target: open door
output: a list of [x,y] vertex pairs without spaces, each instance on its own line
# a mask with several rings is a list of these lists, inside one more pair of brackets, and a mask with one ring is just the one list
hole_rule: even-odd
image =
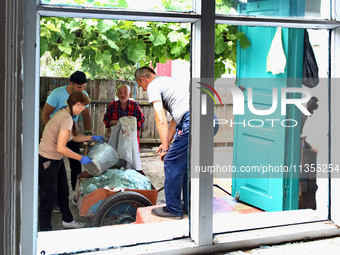
[[[286,115],[281,115],[281,89],[287,87],[301,87],[301,79],[303,67],[303,41],[304,29],[282,28],[282,43],[286,61],[284,73],[274,75],[266,71],[267,63],[267,56],[277,29],[276,27],[245,27],[238,27],[250,40],[251,46],[244,50],[238,46],[237,57],[237,84],[243,91],[245,101],[244,110],[244,115],[234,115],[234,142],[233,163],[237,170],[233,175],[232,188],[232,195],[242,201],[267,211],[277,211],[298,209],[299,183],[300,142],[301,122],[301,112],[297,107],[288,105]],[[261,15],[279,16],[283,13],[287,14],[293,1],[284,1],[275,0],[262,2],[266,4],[259,4],[260,1],[242,4],[239,9],[241,13]],[[268,115],[255,115],[248,109],[248,95],[252,88],[252,104],[256,110],[262,110],[271,109],[273,102],[273,88],[277,88],[277,97],[278,101],[276,110]],[[287,119],[296,120],[295,124]]]

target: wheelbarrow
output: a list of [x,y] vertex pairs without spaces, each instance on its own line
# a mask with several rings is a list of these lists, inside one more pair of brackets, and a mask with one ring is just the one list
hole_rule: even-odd
[[[152,185],[152,190],[130,189],[120,189],[100,188],[83,197],[80,195],[80,188],[82,181],[86,178],[78,178],[75,191],[76,194],[77,204],[79,211],[79,215],[85,217],[93,217],[93,226],[96,227],[121,224],[128,224],[136,221],[137,209],[141,207],[156,205],[158,192],[164,188],[158,190]],[[141,171],[137,171],[143,175],[145,174]]]
[[[133,189],[99,188],[82,198],[81,191],[82,182],[87,178],[80,178],[78,177],[75,190],[76,198],[80,216],[87,217],[94,217],[93,222],[93,226],[96,227],[121,224],[128,224],[136,221],[137,209],[141,207],[156,205],[158,192],[164,188],[157,190],[151,183],[151,190],[137,189]],[[97,176],[103,172],[101,168],[102,165],[107,163],[107,157],[112,157],[115,152],[111,147],[103,144],[92,147],[93,152],[96,157],[97,164],[87,168],[87,169],[92,175]],[[141,170],[136,170],[136,171],[145,176],[144,172]],[[101,160],[103,161],[101,166],[97,163]],[[99,153],[95,153],[97,149]],[[107,165],[105,165],[106,170]]]

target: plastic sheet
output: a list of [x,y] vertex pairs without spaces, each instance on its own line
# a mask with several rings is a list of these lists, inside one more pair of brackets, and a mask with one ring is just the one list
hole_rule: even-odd
[[277,74],[284,73],[285,68],[286,64],[286,59],[282,45],[282,31],[281,27],[278,27],[271,45],[270,50],[267,57],[267,72],[272,72],[274,76],[275,75]]
[[136,117],[130,116],[125,117],[121,117],[116,125],[111,127],[111,134],[109,139],[108,144],[112,146],[117,152],[120,160],[126,161],[130,165],[126,166],[119,161],[115,166],[129,168],[137,170],[141,170],[141,166],[139,150],[138,142],[137,137],[137,122]]
[[86,179],[81,182],[80,188],[80,192],[83,197],[93,192],[99,188],[108,188],[113,189],[117,188],[122,189],[135,189],[150,190],[152,189],[151,182],[149,178],[132,169],[122,170],[124,169],[110,169],[103,174],[99,176]]
[[304,48],[303,69],[303,77],[302,84],[310,88],[312,88],[319,84],[319,78],[318,73],[319,71],[314,52],[309,40],[309,35],[307,31],[308,30],[305,30],[304,35]]

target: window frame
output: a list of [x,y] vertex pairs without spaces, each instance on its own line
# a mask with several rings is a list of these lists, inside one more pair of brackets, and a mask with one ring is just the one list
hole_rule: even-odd
[[[340,64],[340,50],[336,50],[340,44],[340,29],[337,21],[336,10],[340,9],[333,0],[333,16],[336,20],[311,20],[311,19],[247,17],[231,15],[211,15],[213,9],[215,12],[215,1],[199,0],[193,0],[194,12],[186,13],[147,11],[138,11],[96,8],[64,7],[41,5],[38,0],[26,0],[24,10],[24,32],[25,36],[23,49],[24,61],[23,65],[24,73],[23,112],[23,125],[30,128],[24,128],[22,135],[22,162],[24,162],[22,172],[22,185],[20,189],[22,195],[21,206],[21,215],[22,224],[21,243],[22,251],[32,251],[35,255],[37,246],[37,216],[38,194],[38,138],[39,116],[39,60],[40,16],[93,18],[102,19],[122,19],[144,21],[175,22],[191,22],[193,30],[192,50],[193,54],[192,61],[192,76],[196,78],[214,77],[213,63],[214,49],[214,39],[209,38],[205,35],[214,32],[212,23],[257,26],[275,26],[299,28],[318,28],[329,29],[331,41],[330,45],[331,61],[330,70],[334,70],[329,78],[339,76],[337,60]],[[212,184],[213,176],[202,174],[199,178],[191,179],[191,207],[190,238],[199,246],[212,245],[214,241],[212,226]],[[212,122],[213,114],[208,114],[204,117],[200,116],[198,109],[200,104],[200,90],[191,89],[191,129],[192,135],[190,141],[190,165],[212,165],[213,145],[213,128],[207,128],[203,123]],[[340,123],[340,118],[336,116],[335,111],[340,106],[336,99],[340,92],[336,89],[335,82],[330,81],[330,88],[331,92],[330,101],[330,162],[340,164],[338,157],[331,155],[339,155],[340,150],[331,145],[340,140],[340,136],[335,132]],[[336,201],[334,192],[340,190],[337,180],[330,179],[331,201],[330,220],[340,223],[340,202]],[[207,112],[213,113],[213,103],[208,103]],[[204,37],[200,31],[205,31]]]

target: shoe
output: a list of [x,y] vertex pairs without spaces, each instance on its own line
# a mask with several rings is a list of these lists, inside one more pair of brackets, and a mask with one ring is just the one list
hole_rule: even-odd
[[74,194],[72,201],[72,203],[76,206],[78,206],[77,201],[75,196]]
[[168,210],[166,206],[162,207],[160,207],[152,209],[151,212],[152,214],[157,216],[159,217],[163,217],[175,219],[181,219],[184,217],[182,216],[177,216],[173,214]]
[[80,222],[76,222],[74,219],[72,222],[67,222],[63,221],[62,224],[63,228],[67,229],[71,229],[84,228],[85,226],[85,224]]
[[60,209],[58,205],[55,205],[53,209],[53,213],[60,213]]

